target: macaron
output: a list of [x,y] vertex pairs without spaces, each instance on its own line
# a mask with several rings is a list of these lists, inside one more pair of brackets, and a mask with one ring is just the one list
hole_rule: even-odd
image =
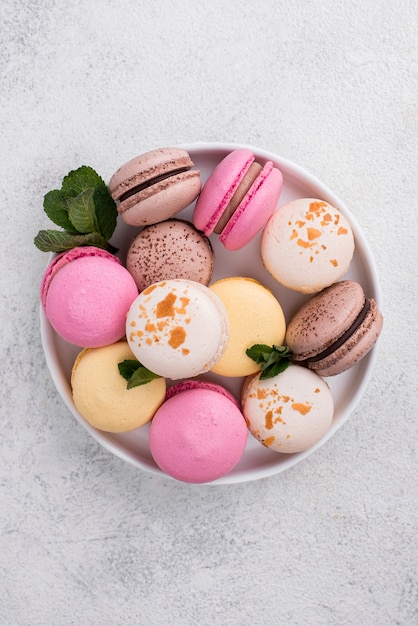
[[141,230],[131,243],[127,253],[126,267],[133,277],[140,292],[150,285],[167,279],[182,278],[208,285],[212,277],[214,266],[214,253],[208,238],[196,229],[190,222],[176,219],[171,219],[149,226]]
[[285,341],[293,354],[293,361],[304,365],[322,376],[331,376],[340,374],[350,368],[367,355],[377,341],[383,326],[383,317],[374,299],[366,297],[363,289],[357,281],[345,280],[336,283],[310,298],[294,315],[288,325]]
[[281,453],[292,453],[304,451],[318,442],[328,431],[332,422],[334,410],[333,398],[326,382],[317,374],[303,367],[291,364],[284,371],[269,379],[261,380],[259,374],[247,379],[244,385],[241,399],[242,409],[248,427],[253,436],[269,449]]
[[354,253],[354,239],[352,230],[348,221],[340,211],[325,201],[309,198],[295,200],[277,208],[266,224],[261,238],[261,255],[264,266],[279,283],[290,289],[304,293],[313,293],[319,291],[340,279],[348,269]]
[[235,398],[220,385],[198,381],[185,381],[170,388],[167,394],[168,398],[157,411],[151,423],[149,434],[149,444],[151,453],[157,465],[168,475],[180,481],[191,483],[204,483],[213,481],[230,473],[240,460],[244,452],[248,436],[248,431],[243,415]]
[[286,324],[284,315],[281,305],[270,290],[254,279],[243,277],[229,277],[217,281],[210,285],[210,289],[221,299],[227,311],[230,325],[230,337],[225,351],[219,360],[212,368],[212,372],[219,375],[229,377],[236,377],[247,376],[260,370],[260,366],[247,356],[246,350],[255,344],[279,345],[283,343],[286,330]]
[[146,384],[128,390],[126,381],[119,372],[118,364],[125,360],[132,360],[134,357],[125,340],[104,347],[83,349],[78,355],[72,368],[71,381],[73,402],[77,410],[88,423],[95,428],[103,431],[115,433],[131,431],[142,426],[150,421],[159,407],[165,399],[166,383],[164,378],[157,378]]
[[254,153],[247,149],[239,149],[231,152],[216,166],[204,185],[196,203],[193,215],[194,225],[208,236],[214,232],[219,235],[221,243],[229,250],[237,250],[248,244],[264,226],[276,207],[282,188],[283,178],[279,169],[273,166],[272,162],[268,161],[263,164],[256,162]]
[[74,248],[54,258],[45,272],[41,282],[41,302],[47,318],[58,335],[68,342],[80,347],[99,347],[113,343],[124,337],[125,331],[126,315],[132,302],[138,294],[138,289],[131,275],[115,256],[102,249],[90,246]]
[[220,358],[225,350],[229,339],[229,321],[226,309],[219,297],[207,287],[199,283],[183,279],[172,279],[152,284],[140,293],[130,307],[126,322],[126,335],[132,351],[137,359],[147,368],[153,372],[167,378],[176,379],[193,377],[210,370]]
[[157,223],[171,217],[185,208],[196,199],[201,189],[200,171],[193,169],[194,164],[188,152],[180,148],[174,147],[168,147],[150,151],[134,158],[119,168],[112,177],[109,183],[109,190],[117,205],[118,211],[124,221],[129,225],[140,226]]

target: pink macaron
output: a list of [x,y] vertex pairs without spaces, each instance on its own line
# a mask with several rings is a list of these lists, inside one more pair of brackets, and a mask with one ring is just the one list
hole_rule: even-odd
[[117,341],[124,337],[125,333],[126,316],[131,304],[138,294],[138,289],[131,275],[115,256],[100,248],[88,246],[72,249],[54,258],[43,275],[40,289],[42,305],[48,320],[58,335],[68,342],[81,347],[101,347]]
[[193,216],[193,221],[196,227],[208,236],[214,232],[220,235],[220,241],[229,250],[237,250],[248,244],[264,226],[275,209],[281,193],[283,178],[279,169],[273,166],[272,162],[268,161],[262,165],[256,162],[254,154],[249,150],[244,148],[235,150],[226,156],[215,168],[204,185],[196,203]]
[[166,473],[177,480],[189,483],[202,483],[211,482],[231,472],[243,455],[248,437],[247,426],[236,399],[220,385],[198,381],[184,381],[168,389],[166,400],[156,413],[151,423],[149,435],[149,443],[152,456],[159,467]]

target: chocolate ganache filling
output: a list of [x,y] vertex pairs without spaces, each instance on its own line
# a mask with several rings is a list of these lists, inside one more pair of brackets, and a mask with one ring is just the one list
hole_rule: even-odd
[[362,323],[370,309],[370,300],[366,298],[365,302],[359,314],[349,328],[334,342],[328,347],[324,350],[318,354],[314,356],[304,360],[303,363],[308,364],[316,363],[321,360],[326,358],[332,354],[344,344],[354,333]]
[[119,201],[122,202],[141,191],[150,187],[160,182],[178,174],[188,171],[191,167],[184,167],[174,170],[158,175],[146,181],[135,186],[120,196]]

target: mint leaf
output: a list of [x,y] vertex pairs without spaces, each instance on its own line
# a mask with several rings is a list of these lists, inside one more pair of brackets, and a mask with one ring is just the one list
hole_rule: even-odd
[[141,365],[138,360],[128,359],[123,361],[118,364],[119,373],[128,381],[132,375]]
[[71,222],[76,230],[81,233],[86,233],[99,232],[99,229],[96,216],[96,210],[93,198],[94,192],[95,190],[93,186],[84,190],[74,197],[69,199],[67,204],[68,208],[68,215]]
[[116,227],[118,211],[117,213],[116,204],[111,195],[107,187],[103,183],[103,186],[98,186],[95,188],[93,198],[96,209],[96,215],[98,230],[108,241],[110,239]]
[[259,364],[265,362],[273,351],[273,347],[263,344],[254,344],[251,348],[247,349],[246,352],[247,356]]
[[69,196],[74,197],[86,189],[91,187],[94,188],[98,186],[106,186],[103,180],[92,167],[83,165],[77,169],[71,171],[64,177],[61,190],[65,196]]
[[53,222],[64,229],[64,232],[49,230],[40,230],[34,241],[35,245],[42,251],[51,252],[59,252],[79,246],[89,245],[116,250],[108,243],[116,227],[118,214],[116,205],[104,181],[90,166],[83,166],[71,171],[64,177],[61,190],[53,190],[47,193],[44,198],[44,211]]
[[152,372],[145,367],[137,360],[131,360],[127,359],[118,364],[119,374],[128,381],[127,389],[129,389],[146,384],[156,379],[160,378],[160,376]]
[[292,354],[290,350],[287,346],[268,346],[264,344],[256,344],[246,350],[246,355],[260,365],[261,372],[259,380],[264,380],[275,376],[285,370],[291,362],[291,358]]
[[91,233],[75,235],[65,231],[47,230],[40,230],[34,239],[35,244],[38,249],[44,252],[60,252],[71,249],[75,247],[89,245],[101,248],[106,248],[107,242],[99,233]]
[[64,201],[64,195],[61,190],[52,190],[45,195],[43,204],[44,210],[49,219],[57,225],[69,231],[75,230],[68,216],[68,210]]
[[264,368],[263,368],[259,378],[261,380],[265,380],[273,377],[284,371],[288,367],[290,363],[290,359],[282,359]]

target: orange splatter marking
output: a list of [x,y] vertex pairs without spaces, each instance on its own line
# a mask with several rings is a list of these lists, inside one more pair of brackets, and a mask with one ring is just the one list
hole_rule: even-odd
[[340,214],[336,213],[334,217],[335,217],[334,223],[336,224],[334,225],[338,225],[338,224],[340,220]]
[[322,232],[319,230],[311,227],[307,229],[308,238],[310,241],[319,237],[322,236]]
[[145,330],[148,332],[153,332],[157,330],[156,325],[150,322],[146,322],[148,323],[145,326]]
[[292,233],[290,237],[290,240],[292,240],[298,237],[298,231],[294,229],[293,229]]
[[305,224],[306,222],[301,220],[297,220],[296,223],[296,225],[300,228],[302,228]]
[[310,256],[310,261],[312,264],[314,257],[313,256]]
[[278,422],[284,425],[286,425],[286,421],[284,420],[279,416],[280,417],[277,417],[274,421],[274,423],[277,423]]
[[177,298],[174,293],[170,292],[164,299],[157,303],[156,312],[156,318],[167,317],[174,317],[175,313],[174,304]]
[[190,350],[186,348],[183,348],[182,350],[182,354],[187,355],[190,353]]
[[147,338],[146,341],[147,345],[152,345],[152,343],[153,343],[151,338]]
[[136,323],[133,319],[130,324],[131,327],[135,327],[136,325]]
[[297,245],[304,248],[308,248],[312,247],[313,244],[303,240],[299,238],[297,241]]
[[316,388],[314,391],[314,393],[319,393],[320,392],[320,388]]
[[257,389],[257,399],[265,399],[268,395],[268,391],[266,390],[261,389]]
[[340,226],[337,232],[337,235],[342,235],[347,234],[348,230],[345,228]]
[[156,289],[157,285],[154,284],[146,288],[142,293],[145,295],[147,295]]
[[291,408],[296,411],[297,411],[303,415],[305,415],[310,411],[312,407],[310,405],[301,403],[292,403]]
[[181,344],[183,344],[186,338],[186,332],[183,327],[178,326],[174,328],[173,328],[170,333],[170,337],[168,341],[168,344],[174,349],[178,348]]
[[266,429],[272,429],[273,427],[273,415],[272,411],[268,411],[265,416],[265,425]]
[[270,447],[274,442],[276,437],[272,436],[270,437],[269,437],[263,441],[262,440],[262,444],[266,447]]
[[338,261],[335,259],[330,259],[330,263],[335,267],[339,266],[338,265]]

